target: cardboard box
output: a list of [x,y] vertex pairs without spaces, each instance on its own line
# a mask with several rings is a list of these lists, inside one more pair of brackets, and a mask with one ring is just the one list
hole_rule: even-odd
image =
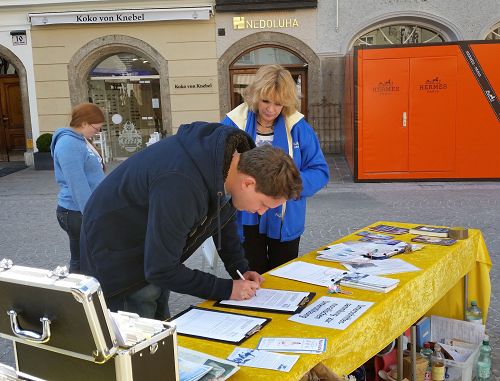
[[[423,380],[428,363],[428,360],[419,354],[417,354],[416,363],[416,380]],[[411,379],[412,374],[411,357],[406,355],[403,359],[403,376],[409,379]]]

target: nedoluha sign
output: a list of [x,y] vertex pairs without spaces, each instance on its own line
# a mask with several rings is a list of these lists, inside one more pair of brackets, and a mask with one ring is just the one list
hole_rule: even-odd
[[345,112],[345,155],[356,180],[409,179],[445,179],[500,178],[500,151],[497,146],[500,139],[500,104],[497,97],[500,92],[500,67],[497,62],[500,55],[500,43],[485,41],[475,41],[420,46],[381,48],[358,47],[348,56],[346,62]]

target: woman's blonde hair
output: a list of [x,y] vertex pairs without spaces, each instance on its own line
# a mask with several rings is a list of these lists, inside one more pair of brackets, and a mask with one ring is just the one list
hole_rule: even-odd
[[263,65],[257,72],[254,81],[245,89],[244,98],[248,106],[253,112],[258,113],[258,102],[265,99],[271,100],[283,106],[282,115],[287,116],[292,114],[297,110],[298,104],[298,98],[296,84],[289,71],[278,65]]

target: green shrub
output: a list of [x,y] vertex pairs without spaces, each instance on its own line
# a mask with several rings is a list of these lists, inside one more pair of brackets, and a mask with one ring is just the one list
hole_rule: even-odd
[[44,133],[39,136],[36,141],[36,146],[39,152],[50,152],[50,147],[53,135],[50,133]]

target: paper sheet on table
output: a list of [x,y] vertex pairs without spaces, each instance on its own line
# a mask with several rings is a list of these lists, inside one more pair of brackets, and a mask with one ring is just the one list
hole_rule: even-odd
[[193,308],[172,321],[176,324],[177,333],[212,339],[227,341],[236,343],[242,340],[256,327],[262,326],[267,320],[262,318],[222,312]]
[[271,271],[269,274],[274,276],[322,286],[328,286],[332,283],[332,279],[337,278],[345,273],[345,271],[334,268],[312,264],[300,261],[294,261],[284,266]]
[[321,353],[325,351],[327,339],[325,338],[316,339],[312,338],[277,337],[264,337],[260,339],[256,349],[270,351],[281,352],[304,353]]
[[271,289],[259,289],[254,297],[250,299],[241,301],[233,300],[222,300],[218,304],[237,306],[253,308],[275,310],[292,312],[296,311],[301,303],[310,293],[308,292],[302,292]]
[[364,313],[374,303],[362,301],[342,298],[328,297],[324,296],[298,314],[291,316],[288,320],[304,324],[342,330],[346,328]]
[[240,347],[236,347],[232,353],[228,356],[228,360],[236,363],[241,366],[245,366],[257,368],[261,368],[281,371],[284,372],[289,372],[290,370],[299,358],[299,355],[287,355],[264,351]]
[[365,263],[353,264],[343,264],[347,269],[354,272],[358,272],[373,275],[393,274],[416,271],[422,270],[421,269],[401,259],[385,259],[383,260],[373,260]]

